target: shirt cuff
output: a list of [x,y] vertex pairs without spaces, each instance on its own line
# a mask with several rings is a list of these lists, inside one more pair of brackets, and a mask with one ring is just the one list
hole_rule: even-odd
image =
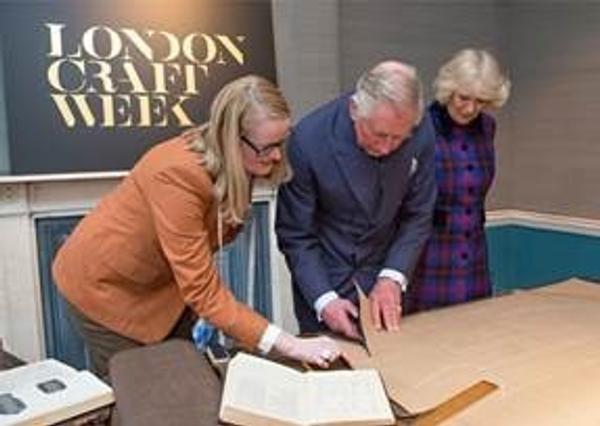
[[266,354],[270,352],[275,342],[281,333],[282,331],[280,328],[272,324],[269,324],[263,334],[258,344],[258,349],[262,354]]
[[406,291],[408,284],[408,280],[402,272],[389,268],[385,268],[380,271],[378,278],[388,278],[393,280],[399,285],[402,292]]
[[335,299],[339,298],[338,294],[333,290],[327,292],[323,294],[315,301],[314,306],[315,312],[316,310],[317,319],[320,323],[322,320],[322,314],[321,316],[323,310],[326,306],[328,304]]

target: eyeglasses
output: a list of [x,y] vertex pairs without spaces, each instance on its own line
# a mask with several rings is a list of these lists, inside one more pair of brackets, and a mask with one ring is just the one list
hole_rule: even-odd
[[251,148],[251,150],[255,153],[257,157],[266,157],[270,155],[274,150],[278,149],[282,149],[285,143],[285,139],[280,141],[269,144],[265,146],[260,146],[254,142],[253,142],[243,135],[240,135],[240,139]]

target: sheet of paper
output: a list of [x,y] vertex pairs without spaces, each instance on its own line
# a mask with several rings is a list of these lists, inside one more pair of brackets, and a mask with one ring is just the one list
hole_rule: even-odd
[[359,351],[348,350],[353,366],[378,367],[391,397],[410,412],[419,413],[431,409],[475,383],[484,380],[500,385],[499,389],[450,419],[443,425],[512,425],[516,424],[573,425],[600,425],[600,285],[574,279],[558,284],[538,289],[413,315],[402,319],[399,334],[377,333],[368,324],[361,304],[361,319],[371,358],[365,358]]
[[377,371],[371,370],[351,370],[329,371],[324,374],[320,372],[310,372],[305,375],[308,382],[310,391],[308,395],[307,407],[316,407],[310,413],[309,424],[324,424],[333,423],[342,419],[350,419],[354,422],[381,419],[384,425],[386,421],[393,422],[393,415]]
[[230,406],[261,415],[267,413],[274,418],[296,422],[304,416],[304,406],[301,400],[303,394],[301,386],[302,382],[302,373],[289,368],[282,367],[270,361],[239,353],[230,363],[228,369],[235,370],[235,380],[226,380],[223,392],[222,408]]

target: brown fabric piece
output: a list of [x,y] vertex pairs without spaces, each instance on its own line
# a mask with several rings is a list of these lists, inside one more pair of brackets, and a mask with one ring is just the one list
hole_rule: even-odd
[[[376,332],[366,324],[366,315],[361,318],[369,353],[361,348],[343,349],[352,368],[376,368],[380,371],[389,396],[412,414],[422,415],[440,407],[473,386],[486,381],[499,387],[471,405],[465,405],[442,424],[463,426],[496,425],[597,425],[600,401],[600,285],[575,279],[555,285],[417,314],[402,319],[399,331],[394,333]],[[360,302],[366,307],[368,302],[364,299]]]
[[[217,223],[217,210],[213,195],[213,185],[210,177],[200,164],[200,155],[189,150],[183,138],[176,138],[155,146],[138,162],[129,175],[115,190],[102,199],[95,209],[83,219],[59,251],[53,265],[54,278],[62,294],[90,319],[121,335],[142,343],[154,343],[164,339],[177,321],[186,305],[190,306],[197,314],[242,343],[246,347],[255,348],[267,325],[267,320],[238,301],[222,282],[213,259],[213,254],[218,248]],[[224,226],[225,242],[232,239],[237,230]]]
[[[68,302],[66,302],[67,310],[69,318],[83,339],[90,359],[90,370],[95,374],[106,382],[110,382],[109,373],[109,361],[116,354],[125,350],[141,347],[144,344],[120,335],[89,319]],[[177,338],[187,340],[192,340],[192,328],[197,318],[188,307],[184,311],[171,332],[165,339]]]
[[110,376],[116,400],[116,410],[113,414],[112,426],[211,426],[221,424],[217,421],[221,394],[221,384],[205,357],[188,342],[174,339],[163,343],[125,351],[114,356],[110,362]]

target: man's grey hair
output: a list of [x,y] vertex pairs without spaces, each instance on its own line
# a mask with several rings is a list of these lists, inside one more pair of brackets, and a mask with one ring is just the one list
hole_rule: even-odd
[[415,124],[420,121],[423,109],[423,94],[422,85],[416,70],[413,66],[396,61],[383,61],[361,75],[357,82],[355,92],[352,96],[356,109],[356,114],[363,118],[368,117],[374,106],[381,102],[387,102],[393,106],[399,111],[413,113],[415,117]]

